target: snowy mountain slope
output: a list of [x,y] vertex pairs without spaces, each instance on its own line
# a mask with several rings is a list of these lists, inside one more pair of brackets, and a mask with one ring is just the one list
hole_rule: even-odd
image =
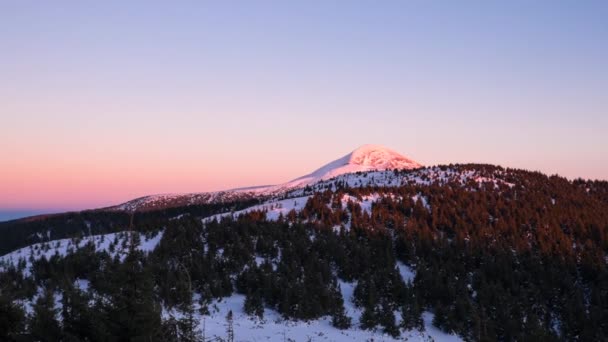
[[220,220],[225,217],[232,216],[232,218],[236,218],[240,215],[256,211],[260,211],[265,212],[267,220],[276,221],[280,215],[286,216],[292,209],[298,212],[302,210],[306,204],[309,196],[291,198],[282,200],[272,199],[261,204],[252,206],[242,210],[231,213],[227,213],[219,214],[201,219],[204,223],[216,220]]
[[365,145],[338,159],[327,164],[307,175],[295,179],[287,183],[268,188],[269,191],[299,188],[314,184],[320,181],[328,180],[341,175],[369,171],[380,171],[397,169],[402,170],[408,170],[422,167],[422,165],[388,148],[378,145]]
[[[106,251],[112,256],[118,256],[122,261],[128,252],[129,233],[125,231],[122,232],[88,236],[78,239],[78,238],[54,240],[42,243],[35,244],[22,248],[0,257],[0,273],[10,266],[18,266],[20,262],[25,265],[24,272],[24,276],[29,276],[33,262],[44,258],[48,260],[55,255],[63,257],[73,252],[90,244],[94,246],[96,252]],[[150,252],[157,246],[163,235],[163,230],[151,236],[139,233],[139,242],[137,249],[144,252]]]
[[115,210],[132,212],[137,211],[145,211],[175,207],[209,203],[223,203],[235,201],[243,201],[255,198],[262,197],[251,191],[242,191],[226,190],[228,191],[209,192],[186,194],[163,194],[146,196],[129,201],[120,205],[103,209],[110,210]]
[[[235,341],[271,341],[280,340],[303,341],[398,341],[404,338],[410,341],[463,341],[459,336],[445,333],[432,325],[433,313],[423,312],[424,330],[403,331],[401,338],[394,338],[378,329],[368,330],[361,328],[358,323],[363,311],[352,302],[356,283],[340,281],[340,289],[347,316],[351,318],[353,327],[343,330],[338,329],[331,325],[331,316],[307,321],[297,321],[286,319],[279,313],[270,308],[264,308],[264,319],[253,317],[244,311],[245,295],[235,294],[212,302],[209,306],[209,315],[203,316],[197,310],[195,317],[199,331],[204,331],[206,338],[215,339],[226,337],[226,316],[229,311],[233,311]],[[126,254],[126,250],[129,239],[127,232],[121,232],[87,237],[80,239],[62,239],[34,245],[13,252],[0,258],[0,271],[11,265],[16,266],[20,263],[25,264],[24,277],[32,277],[31,268],[34,261],[44,258],[48,259],[55,255],[63,257],[91,243],[98,252],[104,251],[123,259]],[[149,236],[141,235],[136,249],[146,252],[152,252],[162,239],[163,230]],[[412,282],[415,272],[403,263],[398,263],[399,272],[404,282]],[[163,309],[163,316],[166,320],[170,317],[179,318],[184,314],[180,311]],[[91,291],[88,280],[80,279],[77,283],[78,288],[85,292]],[[31,314],[34,300],[19,303]],[[57,294],[55,307],[58,311],[62,309],[62,303]],[[398,325],[401,315],[396,311]],[[42,293],[38,293],[34,298],[38,298]],[[197,309],[201,306],[196,304]]]
[[196,204],[213,203],[223,203],[238,200],[276,196],[291,190],[301,188],[345,174],[369,171],[379,171],[396,169],[405,170],[420,168],[422,165],[388,148],[377,145],[364,145],[348,154],[323,166],[309,174],[282,184],[266,186],[256,186],[223,191],[185,194],[166,194],[146,196],[106,209],[126,211],[143,211]]
[[460,167],[440,167],[436,166],[396,172],[392,170],[360,172],[340,175],[334,178],[317,182],[305,188],[299,188],[289,191],[284,195],[287,197],[296,197],[324,190],[334,190],[339,186],[353,188],[374,186],[381,187],[396,187],[406,185],[430,185],[432,184],[443,185],[451,184],[464,187],[486,183],[491,185],[496,188],[503,186],[511,187],[515,184],[509,182],[510,173],[508,171],[496,170],[491,172],[483,173],[478,170],[464,170]]
[[381,171],[374,170],[340,174],[331,178],[327,173],[320,177],[308,177],[304,180],[295,180],[278,186],[261,187],[254,189],[225,191],[214,193],[203,193],[183,195],[159,195],[144,197],[113,208],[117,210],[125,210],[129,211],[157,209],[169,206],[175,206],[205,203],[219,203],[237,200],[259,199],[269,203],[280,199],[306,196],[319,191],[334,190],[339,186],[346,186],[352,188],[372,186],[385,187],[397,187],[405,185],[429,185],[433,184],[442,185],[451,184],[466,187],[488,184],[496,188],[503,186],[511,187],[514,185],[510,180],[511,175],[509,171],[499,170],[484,173],[477,170],[464,170],[460,167],[438,167],[437,166],[395,171],[390,169]]
[[[439,186],[462,187],[471,191],[477,191],[480,186],[501,189],[512,188],[518,181],[518,171],[483,165],[452,165],[420,168],[411,170],[390,170],[349,173],[308,185],[265,194],[255,194],[250,187],[248,192],[230,191],[184,195],[160,195],[141,198],[110,209],[90,210],[90,215],[102,214],[104,210],[121,211],[145,211],[172,207],[175,217],[180,217],[180,206],[187,213],[185,206],[200,203],[221,203],[239,202],[237,212],[230,212],[228,207],[220,208],[225,212],[217,217],[231,215],[235,217],[243,213],[254,211],[267,211],[267,218],[277,217],[281,213],[285,216],[293,202],[285,200],[308,196],[328,190],[333,191],[342,188],[352,188],[369,187],[388,188],[409,185],[427,186],[432,184]],[[4,254],[31,244],[68,237],[55,231],[55,226],[63,224],[62,219],[77,225],[78,221],[73,221],[70,215],[59,215],[52,220],[41,224],[33,221],[34,230],[27,238],[28,243],[9,243],[3,250]],[[85,235],[104,233],[114,224],[111,218],[100,223],[98,218],[87,217],[78,219],[84,221],[81,228],[74,227],[71,229],[81,229],[81,233]],[[304,200],[297,203],[296,213],[306,204]],[[23,229],[18,224],[11,228],[16,232]],[[22,224],[29,224],[29,219],[24,219]],[[370,205],[372,201],[366,201],[364,207]],[[252,203],[250,208],[246,203]],[[286,203],[278,204],[281,200]]]
[[[356,188],[373,186],[387,188],[409,185],[429,185],[433,184],[442,185],[451,184],[463,187],[470,187],[474,189],[481,184],[487,184],[493,188],[510,187],[514,185],[507,181],[509,173],[499,170],[489,174],[482,174],[478,171],[463,171],[452,168],[430,167],[401,172],[387,171],[373,171],[343,174],[333,178],[316,182],[304,188],[299,187],[279,194],[253,206],[238,211],[219,214],[204,218],[202,222],[209,222],[215,219],[220,220],[227,217],[237,218],[241,215],[257,211],[265,212],[267,220],[273,221],[278,219],[279,215],[285,216],[293,209],[297,214],[304,208],[309,197],[314,193],[327,190],[335,191],[339,187]],[[351,201],[360,205],[364,211],[371,213],[371,207],[373,203],[389,195],[372,194],[361,199],[346,195],[341,200],[343,208],[347,202]],[[411,198],[415,203],[419,198],[427,210],[431,210],[425,197],[416,195]]]

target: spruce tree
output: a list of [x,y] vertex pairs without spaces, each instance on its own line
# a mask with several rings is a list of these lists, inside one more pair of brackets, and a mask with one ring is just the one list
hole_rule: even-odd
[[[185,276],[185,287],[187,290],[184,301],[180,306],[183,316],[178,322],[179,332],[179,337],[180,341],[189,342],[198,342],[202,340],[201,334],[197,327],[195,316],[195,311],[193,301],[193,294],[191,273],[184,263],[178,263]],[[191,260],[190,258],[186,258],[187,260]]]
[[383,300],[380,307],[379,314],[379,324],[383,327],[383,331],[393,337],[397,337],[399,335],[399,331],[396,325],[395,318],[391,305],[385,300]]
[[234,336],[233,317],[233,313],[231,309],[227,314],[226,319],[226,326],[227,338],[227,342],[234,342]]
[[57,315],[58,311],[55,307],[55,297],[53,291],[47,288],[41,297],[38,298],[33,308],[33,315],[29,323],[32,340],[44,342],[60,341],[62,337],[61,328],[57,319]]
[[0,293],[0,341],[15,341],[23,332],[25,320],[25,314],[23,310],[12,302],[6,295]]
[[411,293],[414,291],[407,291],[405,296],[405,300],[402,309],[402,327],[406,330],[411,330],[415,329],[422,330],[425,328],[424,327],[421,315],[421,310],[420,305],[418,299],[414,293]]
[[61,313],[64,336],[65,341],[80,341],[88,339],[90,340],[94,330],[93,325],[96,320],[93,313],[88,306],[88,297],[71,284],[67,285],[62,294],[62,309]]
[[332,314],[332,325],[339,329],[346,329],[350,328],[351,324],[351,318],[346,315],[344,307],[344,301],[340,290],[340,286],[336,284],[337,288],[335,288],[334,293],[334,306]]
[[342,330],[347,329],[351,327],[351,318],[346,315],[345,311],[343,306],[336,308],[332,314],[332,326]]
[[247,314],[251,316],[255,316],[262,319],[264,315],[264,304],[259,290],[254,290],[248,292],[245,299],[244,306],[244,310]]
[[132,247],[128,254],[118,270],[121,281],[113,290],[110,302],[105,305],[105,314],[109,324],[109,328],[113,340],[147,341],[158,339],[162,331],[160,312],[161,310],[154,293],[154,285],[150,271],[143,263],[143,255]]
[[178,336],[180,341],[189,342],[198,342],[202,340],[201,332],[198,329],[197,325],[197,321],[195,317],[195,311],[192,299],[190,302],[181,305],[181,310],[183,314],[183,317],[179,319],[177,323],[179,330]]

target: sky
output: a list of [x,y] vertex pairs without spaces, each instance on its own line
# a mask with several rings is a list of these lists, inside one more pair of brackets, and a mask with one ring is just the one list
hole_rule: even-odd
[[208,191],[289,181],[368,143],[384,145],[426,165],[472,162],[490,163],[577,178],[608,179],[608,2],[604,1],[228,1],[101,1],[0,1],[0,211],[58,211],[102,207],[148,194]]

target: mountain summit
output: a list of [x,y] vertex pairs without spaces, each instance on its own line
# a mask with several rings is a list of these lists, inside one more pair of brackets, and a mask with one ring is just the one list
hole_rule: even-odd
[[157,209],[194,204],[215,203],[255,198],[274,195],[301,188],[345,174],[369,171],[380,171],[396,169],[415,169],[423,166],[395,151],[383,146],[370,144],[361,146],[350,153],[325,165],[309,174],[281,184],[266,186],[257,186],[214,192],[155,195],[142,197],[111,208],[114,209],[132,211]]
[[412,160],[389,148],[379,145],[368,144],[360,147],[348,154],[338,159],[327,164],[307,175],[297,178],[286,184],[292,187],[299,185],[310,184],[314,183],[318,181],[325,180],[344,174],[367,171],[381,171],[389,169],[415,169],[423,166],[417,162]]

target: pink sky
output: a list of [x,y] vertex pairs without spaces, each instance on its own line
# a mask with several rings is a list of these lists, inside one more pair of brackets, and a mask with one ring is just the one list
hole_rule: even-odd
[[[76,143],[69,148],[53,149],[52,143],[49,150],[39,149],[34,153],[14,153],[10,159],[4,159],[0,165],[0,209],[17,209],[30,208],[52,210],[79,209],[99,207],[115,204],[140,196],[158,193],[209,191],[245,186],[281,183],[305,174],[333,159],[340,157],[361,144],[356,142],[336,143],[332,145],[331,139],[326,139],[327,146],[323,146],[323,141],[309,144],[273,144],[266,146],[223,146],[202,142],[199,152],[173,153],[161,143],[149,144],[150,148],[141,151],[124,147],[122,151],[105,152],[93,151]],[[540,162],[530,159],[528,154],[522,156],[512,156],[512,166],[525,167],[536,169],[544,165],[548,173],[560,172],[564,174],[575,175],[584,171],[576,160],[569,161],[552,154]],[[410,148],[411,153],[396,143],[390,146],[423,163],[434,164],[434,160],[421,154],[420,149],[433,154],[432,148]],[[484,161],[483,149],[454,153],[454,161],[472,161],[476,159],[466,159],[468,155],[477,155],[480,161]],[[486,161],[505,164],[505,160],[486,155]],[[450,158],[445,154],[436,152],[444,158]],[[413,143],[414,147],[421,147],[420,143]],[[180,150],[179,144],[175,149]]]
[[608,179],[608,47],[605,3],[557,4],[552,2],[527,4],[525,10],[507,3],[489,2],[470,8],[460,3],[441,4],[397,1],[380,4],[353,3],[346,7],[331,2],[242,4],[192,2],[182,4],[106,2],[91,6],[78,2],[62,3],[0,2],[0,209],[81,209],[115,204],[140,196],[157,193],[206,191],[287,181],[307,173],[367,143],[384,145],[427,165],[456,162],[491,163],[575,177]]

